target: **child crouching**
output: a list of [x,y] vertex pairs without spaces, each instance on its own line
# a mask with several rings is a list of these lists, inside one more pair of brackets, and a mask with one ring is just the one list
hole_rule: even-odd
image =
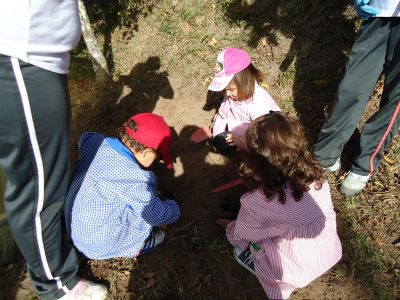
[[164,239],[165,231],[156,227],[173,223],[180,217],[180,211],[176,202],[172,200],[161,200],[157,193],[157,176],[151,171],[146,169],[160,156],[168,168],[173,168],[169,155],[169,148],[171,141],[171,134],[168,126],[162,117],[151,113],[143,113],[131,117],[120,129],[120,139],[112,137],[105,137],[95,132],[87,132],[82,135],[79,141],[79,160],[70,183],[66,201],[65,208],[67,226],[74,244],[78,250],[91,259],[106,259],[118,257],[134,257],[151,250]]
[[253,64],[249,55],[246,51],[236,48],[226,48],[218,55],[216,64],[214,70],[214,78],[208,89],[212,91],[224,93],[224,98],[218,111],[212,130],[212,145],[222,154],[230,154],[234,149],[241,150],[246,150],[247,146],[245,138],[245,132],[251,122],[261,115],[268,114],[270,110],[279,111],[280,109],[271,96],[260,84],[264,76]]
[[303,287],[327,271],[338,262],[342,254],[341,244],[336,229],[336,216],[332,202],[328,183],[323,180],[323,170],[310,151],[299,122],[279,112],[271,112],[271,114],[262,116],[253,121],[246,132],[246,138],[249,149],[247,161],[241,166],[240,173],[250,191],[241,197],[241,207],[236,221],[227,224],[227,236],[234,249],[234,256],[240,264],[257,276],[269,299],[287,299],[295,288]]

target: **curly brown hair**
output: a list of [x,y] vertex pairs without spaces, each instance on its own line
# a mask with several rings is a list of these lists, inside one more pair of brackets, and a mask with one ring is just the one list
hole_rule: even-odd
[[309,185],[314,181],[316,185],[315,188],[320,189],[324,181],[324,172],[322,167],[316,159],[310,149],[299,121],[280,112],[271,112],[271,113],[260,117],[253,121],[247,130],[246,134],[246,138],[249,149],[246,161],[239,167],[239,172],[248,188],[252,190],[260,187],[268,199],[272,199],[275,195],[279,196],[279,202],[285,204],[285,194],[284,190],[288,183],[292,188],[294,197],[296,201],[300,200],[305,192],[309,190]]
[[252,97],[254,93],[255,89],[255,82],[260,84],[264,78],[264,74],[251,63],[250,65],[243,70],[235,74],[232,80],[235,85],[237,86],[238,90],[238,99],[248,99]]
[[126,133],[125,128],[128,127],[132,130],[135,131],[137,130],[137,123],[133,120],[128,120],[127,122],[123,123],[121,127],[118,128],[118,132],[120,139],[125,145],[134,149],[138,152],[140,152],[149,147],[147,147],[141,143],[138,142]]

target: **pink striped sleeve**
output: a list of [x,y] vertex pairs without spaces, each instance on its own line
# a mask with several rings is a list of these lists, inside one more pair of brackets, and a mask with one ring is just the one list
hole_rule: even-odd
[[249,246],[249,243],[254,242],[260,242],[265,239],[280,236],[287,230],[284,228],[272,227],[268,227],[262,226],[262,223],[256,219],[255,215],[249,210],[245,206],[244,208],[243,202],[237,220],[229,224],[226,231],[227,237],[230,243],[235,246],[245,249]]

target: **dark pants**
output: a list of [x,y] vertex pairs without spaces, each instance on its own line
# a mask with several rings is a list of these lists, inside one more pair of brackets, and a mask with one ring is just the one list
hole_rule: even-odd
[[70,140],[70,102],[67,83],[67,76],[54,73],[6,56],[0,55],[0,165],[8,179],[5,195],[5,208],[12,232],[18,246],[26,261],[35,291],[41,299],[58,299],[77,284],[78,259],[74,249],[62,241],[60,211],[66,196]]
[[344,146],[352,135],[365,109],[369,97],[374,89],[379,77],[383,71],[385,75],[384,87],[379,109],[364,125],[361,134],[359,146],[360,150],[351,168],[352,172],[361,175],[372,175],[381,162],[383,153],[396,133],[399,127],[400,93],[400,18],[372,18],[364,22],[356,39],[348,59],[344,76],[338,89],[337,101],[327,122],[322,128],[317,141],[314,146],[314,151],[317,158],[324,166],[331,166],[340,156]]

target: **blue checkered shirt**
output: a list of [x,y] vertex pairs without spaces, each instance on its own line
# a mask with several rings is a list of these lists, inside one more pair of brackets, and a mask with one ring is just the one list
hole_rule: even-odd
[[173,223],[180,217],[180,209],[174,200],[161,200],[156,193],[157,183],[157,177],[152,171],[142,169],[131,152],[117,138],[106,138],[98,133],[86,132],[81,137],[79,141],[79,161],[74,171],[70,184],[65,205],[66,220],[73,242],[77,249],[92,259],[105,259],[117,257],[135,257],[154,226]]

